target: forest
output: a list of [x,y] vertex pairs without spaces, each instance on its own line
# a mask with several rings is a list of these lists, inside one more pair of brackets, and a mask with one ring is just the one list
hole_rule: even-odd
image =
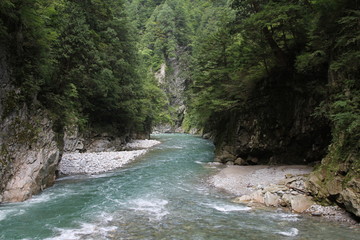
[[[81,131],[108,131],[121,135],[131,132],[149,134],[155,126],[163,124],[179,125],[183,131],[209,135],[214,140],[218,157],[225,153],[244,159],[243,164],[264,163],[280,163],[321,162],[316,169],[324,177],[323,185],[335,174],[343,177],[341,184],[346,185],[353,177],[358,178],[360,171],[360,2],[356,0],[128,0],[102,1],[98,0],[1,0],[0,5],[0,52],[10,70],[11,90],[1,97],[3,120],[25,104],[30,109],[46,109],[54,123],[54,130],[61,134],[68,125],[77,125]],[[179,77],[182,81],[180,90],[166,81],[166,76],[172,76],[175,83]],[[253,135],[245,145],[241,146],[241,136]],[[165,81],[158,76],[165,67]],[[224,163],[235,160],[224,157],[219,159]],[[299,160],[284,160],[294,155],[299,156]],[[319,193],[319,198],[325,197]]]

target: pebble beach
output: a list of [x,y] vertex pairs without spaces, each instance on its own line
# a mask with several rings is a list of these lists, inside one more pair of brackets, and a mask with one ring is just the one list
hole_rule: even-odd
[[[122,167],[126,164],[132,161],[138,157],[144,154],[152,147],[160,143],[159,141],[155,140],[136,140],[127,144],[125,147],[128,151],[104,152],[76,153],[66,153],[63,155],[59,165],[59,171],[61,175],[88,174],[96,174],[113,170]],[[130,150],[135,149],[137,150]]]

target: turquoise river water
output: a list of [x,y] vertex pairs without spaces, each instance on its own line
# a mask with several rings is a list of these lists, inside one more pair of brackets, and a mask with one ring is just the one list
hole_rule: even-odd
[[242,205],[231,203],[232,196],[213,188],[207,184],[208,177],[217,171],[210,163],[213,159],[213,146],[211,142],[194,136],[182,134],[165,134],[152,136],[162,142],[142,157],[123,168],[109,173],[89,176],[71,176],[58,179],[55,185],[29,200],[22,203],[4,204],[0,206],[0,239],[6,240],[19,239],[60,239],[64,240],[81,239],[203,239],[331,239],[360,239],[358,230],[340,224],[328,222],[318,218],[302,216],[277,210],[255,210]]

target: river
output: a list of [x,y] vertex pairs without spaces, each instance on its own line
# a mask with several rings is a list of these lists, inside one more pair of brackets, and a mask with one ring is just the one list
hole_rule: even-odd
[[71,176],[58,179],[55,185],[29,200],[21,203],[4,204],[0,206],[0,239],[8,240],[17,239],[59,239],[63,240],[78,239],[205,239],[307,239],[359,239],[359,231],[340,224],[325,221],[320,218],[308,217],[289,213],[278,210],[254,210],[245,206],[231,203],[232,196],[213,188],[206,183],[207,178],[217,170],[210,163],[213,158],[213,146],[211,142],[194,136],[182,134],[162,134],[152,136],[163,143],[122,169],[103,174],[90,176]]

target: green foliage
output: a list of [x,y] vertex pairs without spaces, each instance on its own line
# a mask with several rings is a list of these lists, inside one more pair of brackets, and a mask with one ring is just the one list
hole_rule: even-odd
[[6,0],[0,2],[0,40],[11,55],[9,56],[15,86],[20,89],[20,93],[8,95],[6,104],[6,115],[12,112],[21,100],[33,105],[35,99],[40,100],[40,104],[49,109],[58,131],[67,125],[78,124],[82,129],[102,125],[110,126],[118,134],[135,132],[144,133],[150,131],[152,122],[158,119],[157,112],[163,102],[153,102],[154,94],[160,94],[159,99],[163,99],[155,83],[144,76],[137,51],[135,32],[127,16],[124,1],[110,1],[88,0],[84,1],[68,0],[52,1],[38,0],[29,2]]

